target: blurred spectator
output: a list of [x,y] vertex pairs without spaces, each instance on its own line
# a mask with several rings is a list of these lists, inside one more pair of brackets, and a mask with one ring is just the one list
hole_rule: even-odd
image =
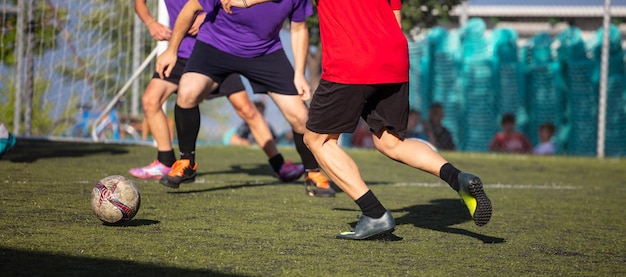
[[434,103],[430,106],[429,115],[429,119],[428,123],[425,127],[425,131],[428,137],[428,141],[438,149],[441,150],[455,150],[456,148],[450,132],[447,128],[442,125],[442,121],[444,117],[444,113],[443,106],[439,103]]
[[501,120],[501,125],[502,131],[498,132],[494,137],[491,142],[489,146],[491,151],[511,153],[530,153],[532,150],[532,145],[524,134],[515,130],[516,123],[516,119],[514,114],[508,113],[504,114]]
[[365,121],[361,117],[356,129],[353,133],[351,137],[351,145],[355,147],[366,148],[374,148],[374,145],[372,135],[373,135],[369,127]]
[[1,122],[0,123],[0,157],[2,157],[4,153],[5,153],[11,149],[16,143],[16,138],[6,129],[5,125]]
[[275,139],[277,145],[286,146],[291,146],[295,145],[293,136],[293,132],[292,129],[289,129],[283,133],[279,135],[277,139]]
[[420,111],[413,109],[409,111],[407,126],[407,131],[406,138],[416,138],[424,140],[428,140],[425,130],[425,123],[422,119]]
[[556,130],[555,125],[550,122],[545,122],[539,126],[539,137],[540,143],[535,146],[533,150],[533,154],[540,155],[551,155],[555,154],[555,146],[552,140],[552,138]]
[[[229,145],[235,145],[246,146],[255,144],[254,138],[251,133],[250,129],[247,123],[243,122],[236,130],[229,140]],[[254,104],[258,110],[260,114],[264,116],[265,106],[263,102],[259,101],[255,101]],[[270,125],[269,127],[273,137],[275,141],[277,138],[275,131],[274,131]]]

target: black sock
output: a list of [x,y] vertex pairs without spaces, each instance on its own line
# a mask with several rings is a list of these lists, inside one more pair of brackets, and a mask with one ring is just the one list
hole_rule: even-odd
[[299,134],[293,131],[293,136],[295,147],[301,158],[304,169],[318,169],[319,165],[316,160],[314,156],[308,147],[304,144],[303,139],[303,134]]
[[192,167],[195,162],[195,156],[196,142],[200,127],[200,112],[198,106],[188,109],[182,108],[175,104],[175,120],[179,143],[179,149],[181,153],[181,159],[185,158],[190,160]]
[[190,161],[190,165],[192,168],[195,163],[195,151],[193,151],[189,153],[182,152],[180,153],[181,159],[186,159]]
[[278,174],[284,162],[284,159],[281,153],[278,154],[272,157],[268,160],[273,170]]
[[168,150],[170,151],[158,151],[157,158],[158,161],[167,166],[170,167],[173,165],[176,160],[175,154],[173,150]]
[[384,215],[386,211],[385,207],[381,204],[377,198],[370,189],[365,194],[356,200],[355,202],[360,208],[363,214],[364,215],[373,218],[379,218]]
[[448,162],[441,167],[440,172],[440,178],[448,183],[455,191],[459,191],[458,177],[458,173],[462,172]]

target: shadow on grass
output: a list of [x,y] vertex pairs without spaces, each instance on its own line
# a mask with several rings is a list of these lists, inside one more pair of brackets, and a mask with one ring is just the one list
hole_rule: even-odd
[[161,266],[159,265],[119,260],[69,256],[62,254],[20,250],[5,248],[0,248],[0,271],[6,276],[115,276],[228,276],[244,276],[242,275],[227,274],[210,270],[200,269],[187,269]]
[[[253,164],[248,164],[230,165],[230,170],[215,171],[197,172],[196,177],[223,174],[245,174],[249,176],[270,176],[276,178],[270,166],[266,164]],[[281,184],[290,184],[294,183],[301,184],[304,182],[304,174],[303,177],[291,182],[283,182],[279,180],[271,181],[256,181],[252,182],[232,181],[219,181],[226,185],[224,186],[204,189],[186,191],[171,191],[168,193],[193,193],[235,189],[246,187],[256,187]],[[372,186],[377,185],[387,185],[393,182],[368,181],[367,184]],[[337,194],[343,193],[343,191],[333,182],[329,180],[330,186],[334,189]]]
[[[284,184],[283,182],[279,181],[255,182],[247,182],[236,181],[232,182],[229,182],[233,185],[228,185],[218,187],[214,187],[202,189],[190,190],[183,190],[169,191],[166,193],[177,194],[200,193],[207,192],[236,189],[243,188],[258,187],[272,185],[280,184]],[[220,182],[223,183],[230,183],[228,182]],[[182,183],[181,186],[185,186]]]
[[197,172],[197,176],[213,175],[224,174],[245,174],[249,176],[274,176],[273,170],[271,168],[268,164],[249,163],[247,164],[238,164],[230,165],[230,170],[200,172]]
[[109,223],[103,222],[102,224],[107,226],[116,227],[133,227],[151,225],[158,224],[161,222],[156,220],[142,219],[133,219],[129,221],[124,221],[117,223]]
[[40,139],[41,140],[33,139],[19,139],[14,148],[7,152],[3,158],[12,161],[10,162],[31,163],[40,159],[62,157],[81,157],[99,153],[122,154],[129,153],[122,145],[90,143],[68,142],[57,142]]
[[[468,230],[452,227],[450,226],[467,222],[472,220],[468,213],[464,204],[458,199],[436,199],[425,205],[416,205],[389,211],[396,213],[408,213],[400,217],[395,218],[396,225],[411,224],[419,228],[428,229],[442,232],[467,236],[480,240],[484,243],[492,244],[505,243],[506,241],[504,238],[494,237],[473,232]],[[350,223],[352,227],[356,226],[357,221]]]

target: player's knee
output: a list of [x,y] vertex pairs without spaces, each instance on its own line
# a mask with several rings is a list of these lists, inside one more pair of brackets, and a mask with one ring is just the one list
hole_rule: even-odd
[[161,110],[161,106],[160,99],[156,97],[151,97],[148,95],[144,94],[142,98],[142,103],[144,111],[144,113],[148,114],[149,113],[153,113],[157,112]]
[[252,105],[246,105],[248,106],[237,108],[237,112],[243,120],[244,119],[247,123],[247,121],[251,121],[255,119],[260,116],[261,116],[257,109]]
[[304,143],[308,148],[312,150],[316,148],[317,146],[321,146],[322,143],[320,142],[321,138],[321,135],[311,131],[307,130],[304,132],[303,139]]
[[202,99],[199,97],[201,93],[193,90],[192,88],[185,87],[181,86],[179,89],[177,97],[177,103],[178,105],[183,107],[194,106],[200,103]]
[[286,118],[289,123],[294,131],[298,133],[304,133],[306,130],[306,122],[308,118],[308,117],[307,113],[292,113],[288,115],[286,115]]
[[399,145],[401,141],[400,139],[392,135],[386,134],[388,135],[383,135],[379,138],[378,139],[375,135],[374,138],[374,144],[376,148],[377,149],[381,152],[387,155],[394,152],[394,148],[395,150]]

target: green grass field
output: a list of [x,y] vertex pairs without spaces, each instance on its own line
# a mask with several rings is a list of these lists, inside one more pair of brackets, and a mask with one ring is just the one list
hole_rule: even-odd
[[[438,178],[394,162],[371,150],[348,150],[360,166],[363,177],[396,219],[397,227],[392,238],[370,241],[344,241],[333,238],[338,232],[349,230],[357,221],[358,207],[341,191],[335,198],[319,199],[306,196],[301,182],[285,184],[276,181],[260,148],[199,147],[197,151],[199,165],[197,181],[175,190],[164,187],[155,180],[133,179],[141,192],[143,202],[136,217],[123,226],[108,226],[101,223],[90,210],[89,199],[92,188],[100,178],[117,174],[128,176],[128,169],[151,162],[155,156],[155,148],[142,146],[19,141],[17,147],[0,159],[0,271],[3,276],[97,276],[102,275],[149,276],[626,276],[626,160],[571,157],[554,157],[461,153],[441,153],[458,167],[481,177],[494,208],[492,221],[484,227],[475,227],[457,194]],[[287,158],[299,161],[293,148],[280,148]]]

